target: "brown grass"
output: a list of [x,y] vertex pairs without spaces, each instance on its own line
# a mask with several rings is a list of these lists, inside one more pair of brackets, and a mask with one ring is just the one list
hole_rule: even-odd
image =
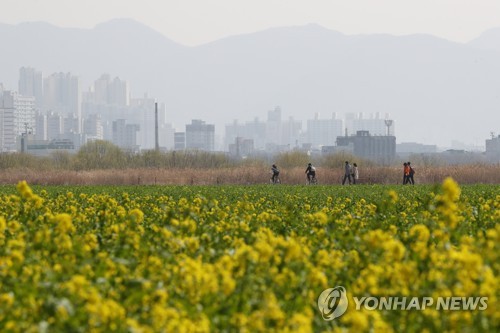
[[[31,184],[46,185],[149,185],[157,184],[194,185],[238,184],[244,185],[269,183],[270,171],[258,166],[240,166],[235,168],[201,169],[188,168],[184,169],[148,168],[95,170],[89,171],[52,170],[39,171],[32,169],[8,169],[0,170],[0,184],[15,184],[22,179]],[[430,184],[439,183],[449,175],[462,184],[473,184],[477,183],[494,184],[500,184],[500,165],[472,165],[464,166],[416,168],[415,180],[417,184]],[[402,168],[390,167],[360,167],[360,184],[402,184]],[[318,167],[317,172],[317,177],[320,184],[340,184],[343,176],[342,166],[335,169]],[[280,177],[283,184],[305,184],[304,168],[281,169]]]

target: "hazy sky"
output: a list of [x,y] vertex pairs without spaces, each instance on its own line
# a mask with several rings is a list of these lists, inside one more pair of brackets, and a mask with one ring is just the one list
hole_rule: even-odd
[[197,45],[230,35],[253,32],[272,27],[317,23],[328,28],[348,34],[369,33],[384,33],[397,34],[427,33],[457,41],[469,41],[488,29],[500,26],[500,0],[294,0],[0,0],[0,22],[12,24],[29,21],[45,21],[59,26],[72,27],[91,28],[97,24],[115,18],[132,18],[146,24],[177,42],[187,45]]

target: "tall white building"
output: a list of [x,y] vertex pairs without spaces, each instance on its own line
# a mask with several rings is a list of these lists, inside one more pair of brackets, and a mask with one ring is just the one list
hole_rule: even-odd
[[267,143],[276,145],[281,143],[281,107],[277,106],[272,110],[268,111],[268,117],[266,127],[266,135]]
[[236,120],[231,124],[227,124],[225,127],[225,137],[224,141],[225,145],[225,149],[228,149],[230,145],[235,143],[237,138],[240,138],[253,140],[255,150],[256,149],[261,150],[265,148],[267,140],[266,139],[267,132],[266,129],[266,123],[261,121],[257,117],[253,121],[249,121],[241,124]]
[[121,107],[130,105],[130,95],[128,82],[116,77],[112,80],[109,74],[104,74],[94,82],[93,92],[94,92],[94,104],[119,106]]
[[173,124],[166,123],[159,126],[159,142],[160,148],[164,147],[168,150],[170,150],[174,149],[174,136],[175,130],[172,125]]
[[302,121],[297,121],[290,117],[289,119],[281,123],[281,135],[280,144],[287,146],[291,149],[299,146],[299,138],[301,133],[302,127]]
[[[351,135],[355,135],[359,131],[368,131],[370,135],[386,135],[395,136],[395,124],[394,122],[387,113],[383,119],[380,113],[371,114],[365,115],[364,113],[354,114],[350,114],[346,114],[346,124],[347,132]],[[388,125],[390,121],[390,127]]]
[[13,151],[17,149],[17,137],[29,133],[36,133],[36,122],[35,99],[33,96],[28,97],[22,96],[16,92],[6,91],[0,91],[0,122],[1,126],[0,133],[0,151]]
[[[141,98],[134,98],[130,100],[130,105],[127,119],[140,125],[140,129],[138,135],[138,143],[141,147],[141,149],[155,149],[155,99],[146,95]],[[159,131],[166,123],[166,107],[164,103],[158,103],[158,115]]]
[[121,80],[116,76],[108,85],[108,103],[113,105],[122,106],[128,106],[130,102],[130,97],[129,86],[127,81]]
[[28,97],[30,96],[35,97],[35,106],[37,110],[41,110],[43,103],[43,83],[42,72],[30,67],[21,67],[19,71],[19,76],[18,91],[20,95]]
[[318,148],[321,146],[331,146],[335,145],[337,136],[342,135],[343,127],[343,121],[337,118],[335,113],[332,114],[332,118],[328,119],[320,119],[318,113],[316,113],[314,119],[307,120],[307,143],[310,143],[313,147]]
[[58,113],[64,117],[77,118],[78,120],[78,127],[75,133],[81,133],[82,120],[81,107],[81,87],[79,78],[68,73],[55,73],[44,79],[44,85],[43,89],[44,97],[44,102],[43,106],[45,111]]
[[227,150],[230,144],[232,144],[235,142],[236,138],[247,138],[246,127],[244,124],[240,124],[237,120],[234,120],[232,124],[226,124],[225,127],[224,148]]

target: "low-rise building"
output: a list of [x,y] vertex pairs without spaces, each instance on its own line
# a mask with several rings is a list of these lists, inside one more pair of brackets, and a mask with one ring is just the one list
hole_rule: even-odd
[[337,137],[337,147],[350,147],[352,144],[352,153],[359,157],[369,159],[380,163],[387,164],[391,163],[396,157],[396,136],[376,136],[370,135],[369,131],[357,131],[356,135],[352,136],[341,136]]
[[491,139],[487,139],[486,142],[486,148],[485,152],[488,159],[495,162],[500,161],[500,135],[496,136],[498,137],[492,136],[492,138]]

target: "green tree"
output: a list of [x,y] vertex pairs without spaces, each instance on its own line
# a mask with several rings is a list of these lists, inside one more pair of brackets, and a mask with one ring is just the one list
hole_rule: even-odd
[[81,147],[75,158],[75,169],[80,170],[103,169],[118,168],[118,169],[127,167],[127,156],[121,149],[110,142],[101,140],[97,140],[88,143]]
[[304,152],[300,151],[293,151],[289,152],[280,153],[276,158],[276,163],[279,167],[286,168],[301,167],[305,167],[309,162],[313,162],[308,154]]

